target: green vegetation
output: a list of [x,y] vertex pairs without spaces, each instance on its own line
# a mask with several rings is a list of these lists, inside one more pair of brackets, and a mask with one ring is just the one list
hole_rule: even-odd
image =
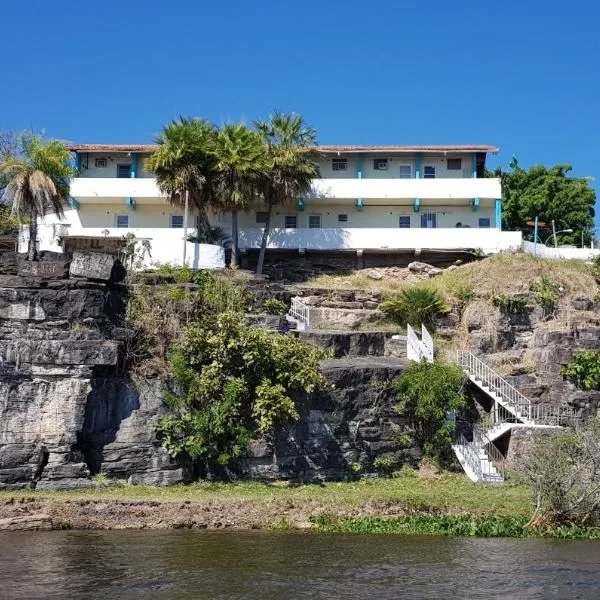
[[448,311],[448,309],[441,295],[435,290],[429,287],[421,286],[415,286],[403,289],[399,294],[388,299],[382,303],[381,309],[387,316],[403,326],[409,325],[420,328],[422,323],[429,328],[433,328],[434,319]]
[[446,420],[448,413],[459,410],[465,406],[466,398],[463,394],[465,375],[460,367],[441,362],[429,363],[423,360],[419,363],[412,363],[406,371],[395,380],[395,392],[399,401],[397,407],[398,412],[407,416],[411,423],[412,434],[422,450],[424,456],[443,464],[450,460],[454,424]]
[[540,441],[534,451],[526,457],[523,463],[523,472],[532,484],[536,493],[536,510],[531,524],[539,525],[600,526],[600,481],[598,475],[600,471],[600,417],[595,417],[577,426],[574,431],[559,433],[551,438]]
[[600,389],[600,354],[596,351],[583,351],[575,352],[570,363],[561,370],[561,375],[566,378],[580,389],[587,391]]
[[496,294],[492,296],[492,304],[498,308],[503,314],[514,315],[524,314],[527,304],[527,298],[522,295],[515,295],[509,296],[505,294]]
[[556,308],[556,304],[561,295],[561,290],[560,286],[554,283],[546,277],[542,277],[540,282],[535,282],[530,285],[530,289],[534,294],[534,298],[538,304],[540,304],[544,310],[545,315],[554,315]]
[[240,313],[244,312],[252,302],[243,284],[205,271],[196,272],[188,267],[179,268],[163,265],[159,269],[159,276],[173,280],[174,285],[162,284],[157,285],[153,280],[141,280],[133,285],[126,311],[126,325],[133,333],[128,337],[126,347],[126,360],[140,374],[145,376],[168,375],[169,367],[167,360],[168,351],[176,343],[182,340],[186,327],[194,323],[214,320],[218,314],[232,311]]
[[11,215],[19,221],[29,223],[28,260],[37,260],[37,236],[38,218],[50,212],[63,217],[65,204],[69,196],[69,186],[68,179],[76,173],[71,166],[71,155],[62,142],[55,140],[44,140],[38,136],[22,136],[16,149],[9,150],[0,158],[0,178],[5,186],[2,201],[10,207]]
[[385,457],[377,457],[373,460],[372,465],[375,470],[384,475],[389,476],[400,467],[401,464],[399,458],[395,456],[387,456]]
[[550,224],[552,220],[556,221],[557,229],[572,229],[572,233],[563,233],[558,236],[561,242],[579,245],[584,232],[584,242],[588,244],[594,225],[594,215],[595,193],[587,179],[567,176],[572,169],[571,165],[556,165],[549,168],[542,166],[534,166],[526,171],[517,166],[513,172],[505,172],[498,168],[492,175],[502,179],[503,206],[503,229],[513,230],[526,229],[530,238],[533,234],[532,228],[526,224],[538,215],[540,221]]
[[288,306],[284,301],[273,298],[268,298],[262,303],[262,308],[267,314],[280,316],[285,315],[288,311]]
[[327,386],[327,382],[318,367],[319,360],[326,356],[323,351],[304,345],[296,337],[273,335],[261,329],[248,328],[238,313],[221,313],[215,320],[188,327],[182,342],[177,345],[171,359],[176,392],[167,394],[166,400],[173,413],[158,422],[157,430],[165,447],[172,456],[190,459],[205,473],[212,473],[227,465],[232,459],[240,456],[255,437],[272,433],[276,428],[299,418],[295,398]]
[[600,529],[572,525],[535,527],[529,527],[529,518],[525,516],[491,515],[485,516],[459,515],[411,515],[391,518],[369,517],[339,519],[325,515],[312,518],[312,521],[321,531],[343,533],[421,535],[431,535],[477,537],[546,537],[566,539],[600,539]]

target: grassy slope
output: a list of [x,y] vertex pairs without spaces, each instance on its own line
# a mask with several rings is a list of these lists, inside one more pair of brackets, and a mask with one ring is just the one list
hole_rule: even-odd
[[[462,286],[471,286],[479,296],[485,296],[491,293],[501,293],[508,294],[527,291],[531,282],[540,280],[543,276],[564,287],[566,296],[582,295],[592,299],[596,295],[598,287],[593,276],[591,267],[582,261],[570,260],[549,260],[522,253],[501,253],[483,260],[464,265],[451,272],[445,272],[426,283],[446,295],[452,296]],[[408,285],[414,285],[416,281],[385,276],[382,280],[375,281],[369,278],[364,271],[345,275],[319,275],[302,285],[318,287],[354,289],[360,290],[377,289],[387,294],[396,292]]]
[[283,505],[311,505],[321,513],[335,514],[350,509],[359,509],[369,503],[383,504],[410,511],[420,511],[455,514],[466,513],[477,515],[526,515],[531,513],[531,489],[524,485],[506,485],[498,487],[472,483],[462,474],[446,474],[433,477],[407,477],[314,485],[287,486],[262,484],[255,482],[231,483],[223,484],[206,482],[166,487],[140,486],[129,485],[57,492],[23,490],[19,491],[0,491],[0,502],[15,498],[35,496],[41,498],[104,500],[147,500],[169,502],[215,502],[234,505],[238,508],[245,503],[266,502],[270,501]]

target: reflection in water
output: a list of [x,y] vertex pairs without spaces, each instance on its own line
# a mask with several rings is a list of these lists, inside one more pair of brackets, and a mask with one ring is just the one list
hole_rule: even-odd
[[328,535],[302,532],[213,532],[114,531],[110,532],[26,532],[0,533],[0,597],[4,599],[31,598],[140,598],[149,599],[212,598],[219,599],[366,598],[370,600],[394,598],[500,598],[504,599],[551,598],[600,598],[600,544],[593,542],[572,542],[540,540],[478,539],[421,537]]

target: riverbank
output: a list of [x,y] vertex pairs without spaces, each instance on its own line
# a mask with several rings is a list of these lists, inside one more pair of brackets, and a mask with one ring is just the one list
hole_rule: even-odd
[[411,476],[350,482],[290,486],[252,482],[236,483],[197,483],[192,485],[163,487],[122,485],[110,486],[99,484],[93,488],[64,491],[0,491],[0,519],[11,520],[23,518],[23,522],[43,514],[55,528],[92,529],[167,529],[172,528],[217,529],[227,528],[238,529],[303,528],[317,526],[318,518],[349,519],[372,517],[395,517],[419,514],[437,515],[512,516],[528,516],[531,512],[531,489],[524,485],[487,486],[473,483],[460,474],[431,475]]

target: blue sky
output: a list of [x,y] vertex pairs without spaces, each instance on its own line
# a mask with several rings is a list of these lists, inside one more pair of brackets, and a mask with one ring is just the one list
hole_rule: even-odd
[[164,123],[180,114],[203,116],[218,122],[265,117],[272,109],[300,112],[317,130],[321,144],[491,143],[502,148],[487,164],[506,166],[514,152],[524,168],[533,164],[572,163],[576,175],[600,179],[600,7],[593,0],[505,2],[438,1],[418,2],[312,1],[188,1],[127,0],[32,2],[6,0],[3,4],[3,92],[0,96],[0,129],[43,129],[48,136],[84,143],[149,143]]

